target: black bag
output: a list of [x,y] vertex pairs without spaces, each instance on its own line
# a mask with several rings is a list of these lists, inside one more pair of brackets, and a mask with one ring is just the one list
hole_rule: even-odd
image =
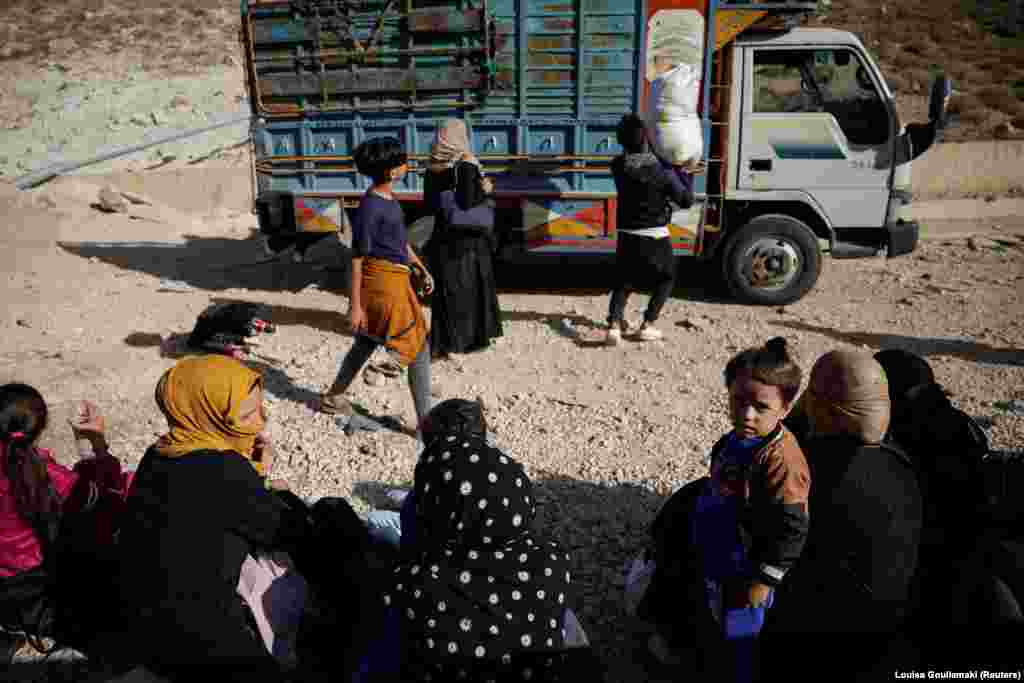
[[494,203],[490,200],[486,200],[472,207],[465,209],[460,208],[455,198],[455,190],[446,190],[440,194],[439,202],[440,208],[445,224],[451,229],[459,231],[477,232],[487,234],[493,233],[495,222]]
[[212,305],[201,313],[193,330],[188,338],[188,346],[198,349],[207,348],[220,350],[224,345],[245,345],[246,339],[262,332],[271,333],[275,331],[274,325],[268,323],[271,311],[269,306],[260,304],[235,302]]

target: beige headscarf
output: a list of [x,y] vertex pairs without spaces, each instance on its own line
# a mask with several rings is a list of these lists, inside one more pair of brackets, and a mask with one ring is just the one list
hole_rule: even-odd
[[833,351],[822,356],[813,367],[808,386],[800,400],[800,408],[808,419],[813,436],[850,435],[858,437],[866,444],[876,444],[881,442],[887,430],[890,418],[890,401],[887,381],[883,369],[869,354],[850,351]]
[[485,193],[490,193],[493,189],[493,182],[484,175],[480,161],[473,155],[471,150],[467,125],[463,120],[448,117],[437,130],[431,149],[429,170],[440,173],[452,168],[461,161],[475,165],[480,171],[482,186]]
[[479,167],[480,163],[472,153],[466,123],[461,119],[447,118],[437,130],[432,144],[430,158],[430,167],[432,171],[440,172],[452,167],[459,161],[466,161]]
[[168,421],[169,432],[158,439],[157,450],[163,456],[180,456],[198,450],[234,451],[246,457],[251,456],[258,430],[240,422],[240,404],[262,380],[261,375],[235,359],[220,354],[183,358],[163,375],[157,386],[155,394],[157,405]]

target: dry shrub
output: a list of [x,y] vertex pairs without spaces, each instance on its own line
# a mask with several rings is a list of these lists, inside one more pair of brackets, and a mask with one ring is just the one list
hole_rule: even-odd
[[970,94],[962,94],[951,98],[948,109],[950,113],[959,117],[962,124],[979,124],[987,120],[993,113],[977,96]]
[[885,75],[886,80],[891,90],[895,93],[903,93],[910,92],[910,81],[909,77],[902,73],[897,71],[888,71]]
[[202,31],[202,30],[207,25],[202,21],[193,17],[189,17],[183,21],[182,20],[181,26],[187,33],[187,35],[195,35]]
[[134,39],[138,42],[153,44],[159,44],[166,39],[166,33],[147,26],[139,29],[134,35]]
[[979,84],[988,83],[990,79],[986,71],[977,69],[973,65],[964,63],[953,63],[948,66],[948,72],[954,81],[954,87],[959,90],[964,90],[968,88],[973,89]]
[[953,96],[950,100],[948,107],[949,112],[955,114],[963,114],[967,112],[986,108],[986,105],[976,96],[968,93],[964,93],[959,95]]
[[918,37],[907,44],[904,48],[905,51],[911,54],[924,57],[934,54],[936,50],[935,44],[925,39]]
[[978,97],[987,107],[1013,115],[1024,114],[1024,103],[1011,94],[1008,85],[993,85],[982,89],[978,93]]
[[920,57],[904,50],[894,53],[889,59],[896,68],[901,69],[918,68],[922,60]]
[[1019,66],[1004,62],[1002,62],[988,69],[989,77],[992,82],[1002,82],[1009,83],[1021,74],[1022,68]]
[[998,113],[983,106],[958,112],[961,123],[979,125],[990,121]]

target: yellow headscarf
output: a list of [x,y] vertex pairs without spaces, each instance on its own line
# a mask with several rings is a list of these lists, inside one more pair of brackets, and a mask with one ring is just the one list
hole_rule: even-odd
[[184,358],[163,375],[156,388],[155,397],[158,406],[168,421],[170,431],[157,441],[157,450],[161,455],[172,457],[184,455],[197,450],[228,450],[237,452],[246,457],[251,456],[258,431],[257,427],[239,424],[240,404],[254,389],[262,384],[262,375],[234,359],[219,354]]
[[890,403],[887,379],[881,366],[870,354],[848,351],[833,351],[819,358],[812,370],[808,386],[800,401],[800,408],[808,418],[813,435],[850,435],[858,437],[866,444],[879,444],[886,433],[890,418]]

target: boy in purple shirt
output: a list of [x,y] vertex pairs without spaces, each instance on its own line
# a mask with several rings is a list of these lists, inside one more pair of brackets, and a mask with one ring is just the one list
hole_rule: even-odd
[[[402,208],[393,193],[393,184],[408,171],[407,157],[399,141],[393,138],[372,138],[361,144],[353,154],[358,172],[370,177],[373,183],[362,199],[353,217],[352,268],[349,321],[356,340],[345,358],[334,382],[321,399],[321,412],[351,414],[353,408],[343,396],[378,346],[384,345],[399,364],[409,366],[409,383],[417,418],[417,426],[430,409],[430,359],[425,318],[410,282],[410,263],[427,270],[410,246]],[[432,280],[427,276],[427,289],[432,290]]]

